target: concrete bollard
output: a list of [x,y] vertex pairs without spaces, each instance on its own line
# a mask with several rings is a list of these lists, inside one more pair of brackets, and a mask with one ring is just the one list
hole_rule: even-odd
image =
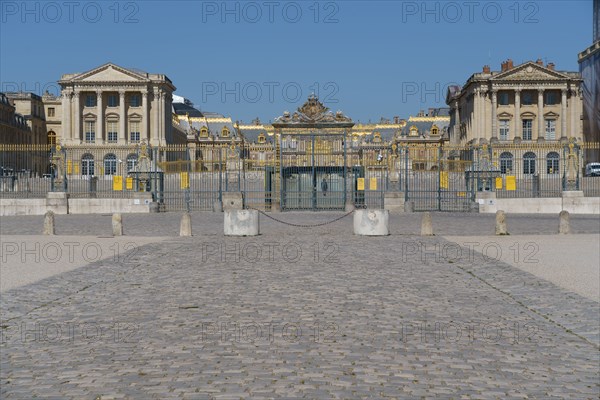
[[430,212],[424,212],[422,216],[421,231],[421,236],[432,236],[434,235],[433,230],[432,220]]
[[568,211],[564,210],[559,213],[559,234],[569,234],[571,233],[570,224],[570,215]]
[[47,211],[44,218],[44,223],[43,234],[46,235],[55,235],[55,215],[53,211]]
[[496,219],[495,234],[498,235],[509,235],[507,228],[505,212],[499,209],[496,213]]
[[192,228],[191,215],[187,212],[182,215],[182,216],[180,224],[180,236],[183,237],[191,237],[192,235]]
[[122,217],[120,213],[114,213],[112,217],[112,228],[113,236],[122,236],[123,232]]
[[259,214],[257,210],[247,210],[232,209],[228,210],[224,210],[224,236],[255,236],[259,235]]
[[354,231],[354,235],[371,236],[385,236],[389,235],[389,210],[380,210],[358,209],[354,211],[353,221]]

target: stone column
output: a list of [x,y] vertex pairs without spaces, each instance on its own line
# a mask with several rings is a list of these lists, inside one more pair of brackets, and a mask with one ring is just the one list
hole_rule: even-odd
[[521,89],[516,89],[515,92],[515,100],[514,119],[514,137],[517,138],[521,138],[522,136],[521,129],[522,131],[522,126],[520,116],[520,93]]
[[127,119],[126,108],[126,94],[124,90],[120,90],[119,93],[119,143],[123,144],[127,143],[127,130],[126,123]]
[[160,110],[159,106],[160,100],[160,93],[158,88],[155,88],[153,101],[152,108],[154,118],[153,125],[151,131],[151,143],[154,145],[158,145],[159,140],[158,138],[159,126]]
[[492,129],[491,137],[491,141],[495,142],[498,141],[497,120],[497,90],[492,90],[492,123],[491,125]]
[[472,128],[474,132],[473,133],[472,138],[474,139],[478,139],[479,137],[479,101],[478,103],[479,97],[479,90],[477,87],[474,91],[473,96],[473,119]]
[[454,144],[459,144],[461,139],[460,138],[460,128],[461,126],[460,121],[459,102],[457,99],[455,102],[455,115],[454,136]]
[[97,95],[97,117],[96,136],[96,140],[101,139],[103,144],[105,142],[104,129],[104,116],[102,91],[99,89],[96,91]]
[[563,88],[561,91],[561,113],[560,117],[561,123],[561,133],[560,140],[562,141],[566,141],[567,139],[567,88]]
[[577,125],[578,121],[577,116],[578,98],[578,94],[576,90],[572,89],[570,94],[571,96],[570,104],[571,112],[571,131],[568,136],[569,138],[572,137],[577,137],[578,132],[577,129]]
[[73,142],[73,131],[71,125],[71,115],[72,111],[71,104],[71,94],[68,90],[63,90],[62,95],[62,124],[63,122],[62,138],[65,142],[69,143]]
[[74,120],[73,135],[75,143],[79,144],[82,140],[81,131],[81,116],[80,97],[80,93],[77,89],[73,95],[73,101],[74,105],[73,106]]
[[540,88],[539,90],[538,88],[538,111],[537,120],[538,126],[537,133],[537,141],[543,141],[545,140],[544,133],[544,127],[543,104],[543,98],[544,90]]
[[149,119],[148,102],[148,92],[143,90],[142,95],[142,113],[141,130],[140,134],[142,139],[144,139],[148,142],[149,138],[148,123]]

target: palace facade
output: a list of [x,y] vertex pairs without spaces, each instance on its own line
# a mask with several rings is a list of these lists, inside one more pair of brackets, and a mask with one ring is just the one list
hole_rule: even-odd
[[463,86],[450,86],[445,102],[451,107],[449,133],[451,143],[456,144],[511,143],[532,142],[565,142],[571,139],[578,141],[583,140],[581,119],[582,109],[582,81],[581,74],[577,72],[557,71],[553,63],[544,64],[541,60],[531,61],[515,66],[512,60],[508,60],[502,64],[500,71],[491,71],[490,66],[484,66],[482,72],[474,73]]

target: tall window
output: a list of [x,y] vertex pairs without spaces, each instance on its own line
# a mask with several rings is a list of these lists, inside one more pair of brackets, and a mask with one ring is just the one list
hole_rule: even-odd
[[49,107],[48,110],[48,117],[54,117],[55,115],[55,108],[53,107]]
[[560,155],[556,152],[551,152],[547,154],[547,173],[550,174],[558,174],[559,172],[559,161]]
[[140,124],[139,122],[135,122],[131,121],[129,125],[130,127],[130,141],[135,143],[140,141]]
[[117,164],[117,159],[115,155],[113,154],[107,154],[104,158],[104,175],[112,175],[116,174]]
[[500,132],[500,140],[509,140],[509,135],[510,131],[509,124],[510,120],[500,120],[500,126],[499,124]]
[[556,120],[554,119],[545,119],[545,132],[546,140],[555,140],[556,131]]
[[85,142],[88,143],[94,143],[95,141],[95,125],[96,125],[95,121],[86,121],[85,124]]
[[224,127],[222,130],[222,137],[229,137],[229,133],[230,133],[228,129],[226,128],[228,127]]
[[110,94],[108,97],[108,106],[111,107],[118,107],[119,105],[119,96],[116,94]]
[[498,104],[501,105],[508,105],[509,103],[509,93],[507,92],[499,92],[498,95]]
[[130,96],[130,106],[133,107],[139,107],[141,106],[140,95],[136,94],[134,94]]
[[503,152],[500,156],[500,169],[502,174],[504,174],[511,173],[513,169],[513,155],[509,152]]
[[524,154],[523,159],[523,174],[535,174],[535,170],[536,156],[533,152],[528,152]]
[[118,141],[118,122],[114,121],[109,121],[107,125],[107,138],[108,142],[114,143]]
[[521,104],[524,105],[532,105],[533,103],[533,93],[530,91],[523,91],[521,99]]
[[88,94],[86,95],[85,106],[88,107],[96,107],[96,95],[94,94]]
[[53,146],[56,145],[57,136],[55,132],[54,131],[50,131],[49,133],[48,131],[48,135],[47,140],[48,138],[48,144]]
[[554,105],[558,104],[558,96],[556,92],[552,91],[546,91],[545,93],[544,91],[545,99],[545,104],[548,105]]
[[128,172],[133,170],[135,168],[138,159],[137,154],[129,154],[127,157],[127,170]]
[[523,119],[522,122],[522,139],[525,140],[532,140],[532,119]]
[[81,165],[81,171],[82,175],[87,176],[93,176],[94,174],[94,159],[92,155],[90,154],[85,154],[82,156]]

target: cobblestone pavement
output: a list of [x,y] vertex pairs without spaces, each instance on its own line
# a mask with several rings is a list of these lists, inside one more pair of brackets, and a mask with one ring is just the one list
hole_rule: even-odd
[[[327,226],[300,230],[261,218],[261,236],[250,238],[223,238],[222,214],[193,214],[195,237],[163,240],[8,292],[0,299],[2,322],[0,369],[1,399],[97,399],[124,399],[355,398],[545,398],[597,399],[600,394],[599,303],[567,291],[537,277],[466,248],[461,257],[449,257],[442,250],[449,242],[440,237],[423,238],[409,235],[419,230],[419,215],[392,217],[392,236],[364,238],[351,234],[351,217]],[[177,232],[178,214],[124,216],[126,233],[168,236]],[[434,214],[435,231],[456,234],[456,229],[469,230],[469,234],[493,231],[493,216]],[[99,216],[57,216],[57,233],[101,236],[110,234],[110,218]],[[558,217],[508,216],[510,233],[555,232]],[[2,218],[2,234],[36,234],[41,227],[41,217]],[[334,218],[340,214],[294,214],[275,215],[290,222],[307,223]],[[597,232],[597,218],[572,217],[575,231]]]

